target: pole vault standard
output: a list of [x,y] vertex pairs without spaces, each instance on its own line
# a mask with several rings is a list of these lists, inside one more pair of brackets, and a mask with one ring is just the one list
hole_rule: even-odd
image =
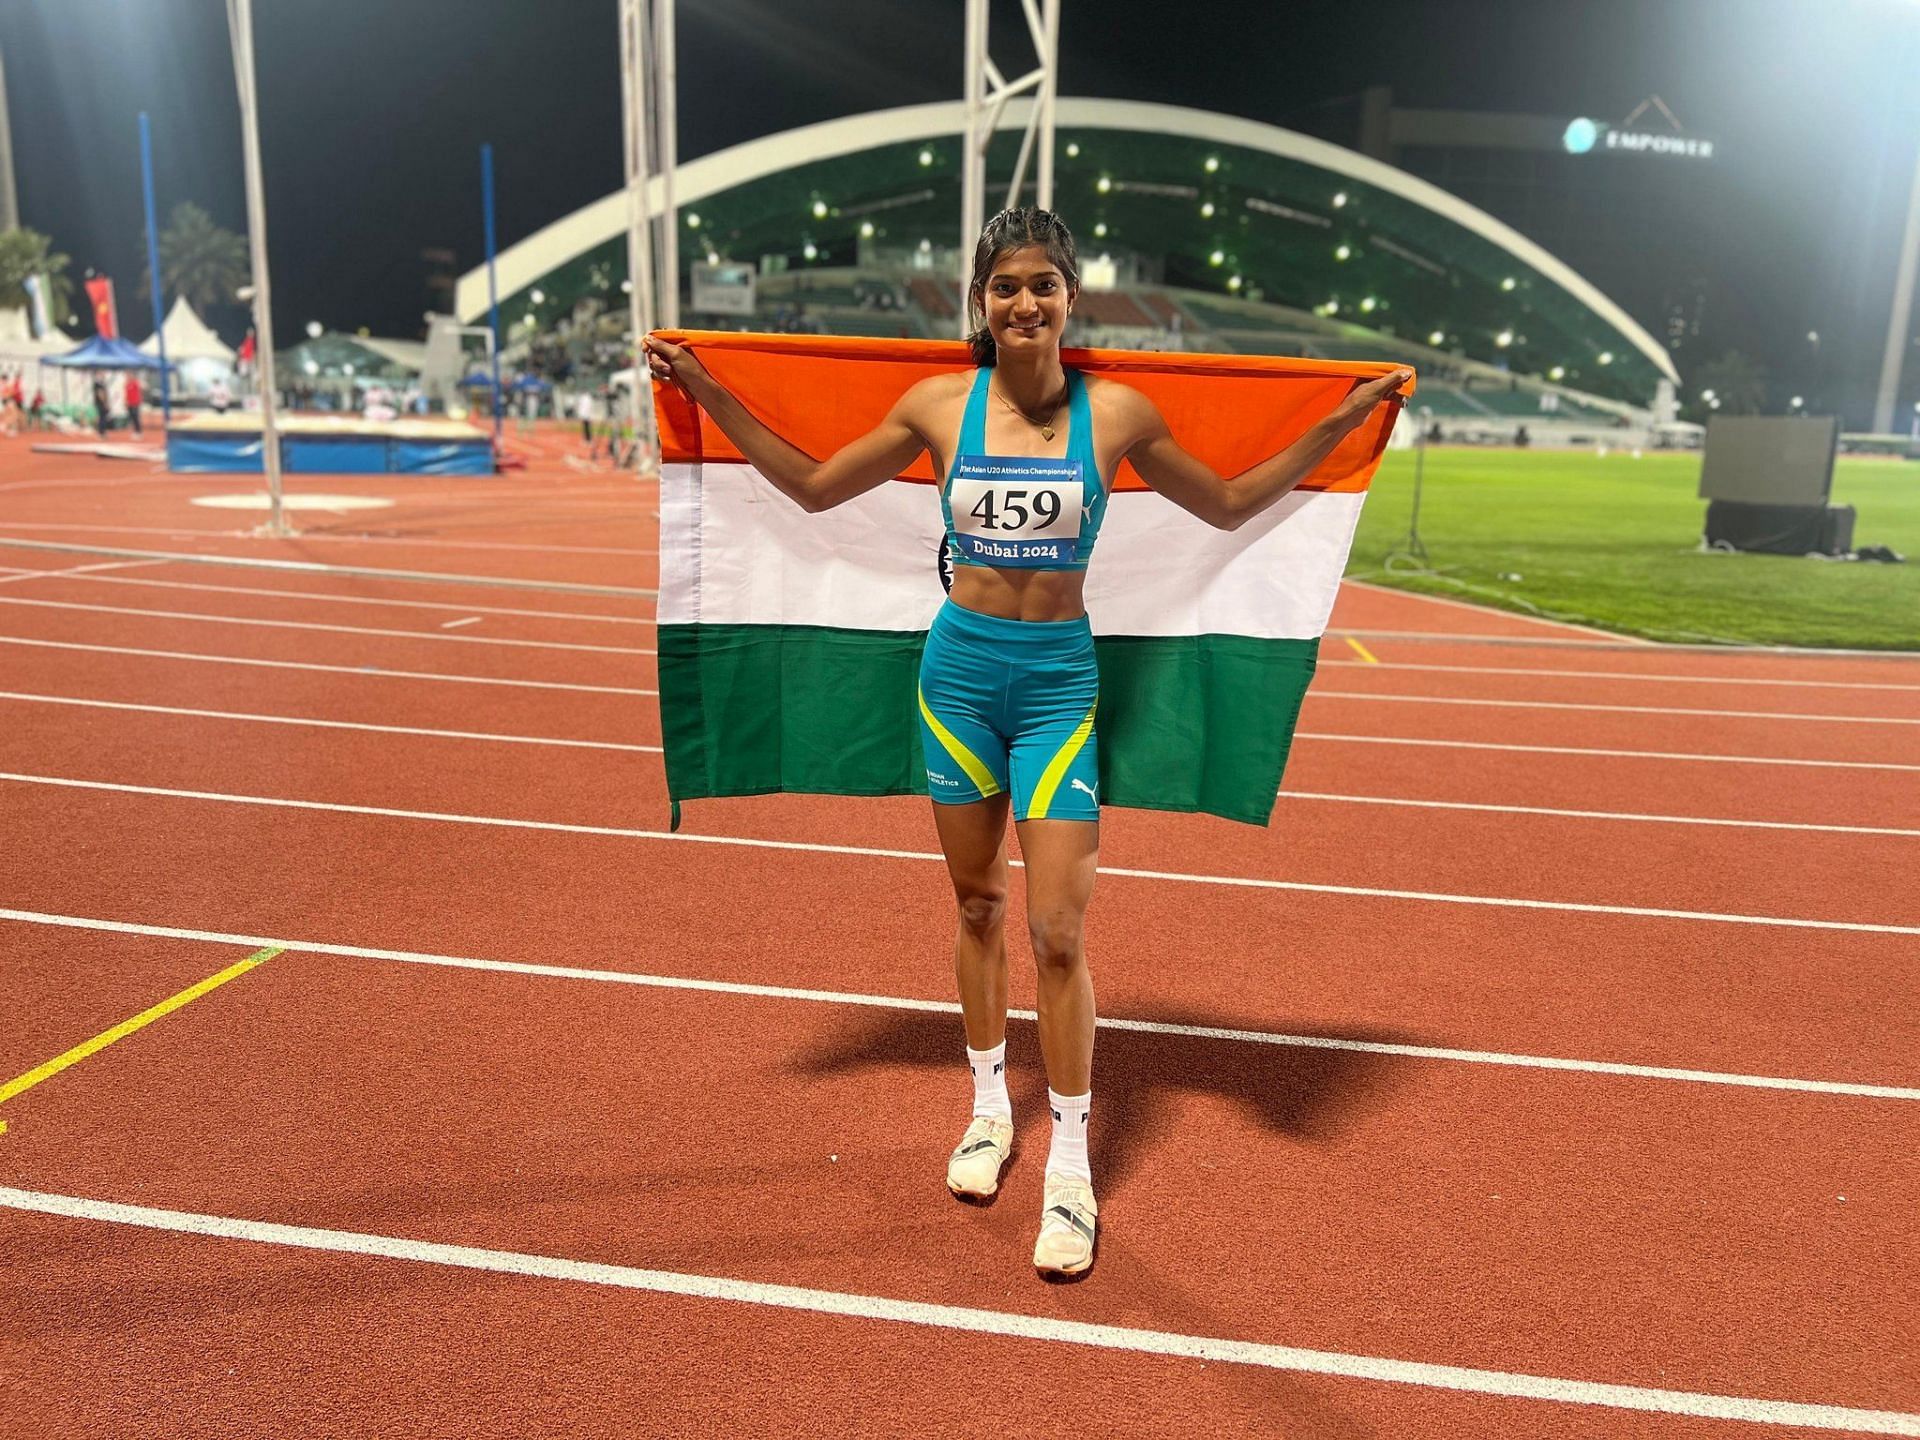
[[991,59],[988,36],[990,0],[967,0],[965,34],[965,88],[966,124],[963,153],[960,246],[963,273],[960,279],[959,333],[965,339],[969,326],[966,264],[985,222],[986,155],[1009,99],[1029,91],[1037,92],[1004,204],[1010,208],[1018,205],[1037,137],[1039,152],[1035,201],[1041,208],[1052,209],[1060,0],[1020,0],[1039,64],[1015,81],[1008,83]]
[[[648,103],[649,23],[642,0],[619,0],[623,128],[628,220],[628,262],[636,468],[642,477],[658,473],[659,440],[651,398],[651,380],[641,341],[655,324],[650,163],[651,116]],[[669,213],[667,226],[677,223]]]
[[251,0],[226,0],[242,125],[256,344],[256,374],[261,406],[263,467],[269,484],[270,514],[265,533],[281,538],[290,534],[284,512],[279,448],[275,415],[276,397],[263,185],[258,138]]
[[498,465],[502,428],[503,396],[501,388],[501,342],[496,270],[496,232],[493,154],[491,144],[482,144],[481,149],[482,189],[490,326],[490,365],[492,384],[491,403],[495,460]]

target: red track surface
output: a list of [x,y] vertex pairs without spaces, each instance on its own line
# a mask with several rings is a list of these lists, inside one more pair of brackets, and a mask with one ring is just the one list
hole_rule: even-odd
[[[957,1017],[884,1002],[948,1000],[949,904],[924,801],[773,797],[689,806],[687,836],[669,839],[658,755],[656,718],[655,681],[650,599],[0,547],[0,772],[0,907],[88,926],[0,919],[0,1084],[225,967],[268,936],[296,947],[4,1104],[0,1185],[19,1191],[857,1296],[1569,1381],[1563,1399],[1483,1394],[1351,1368],[1342,1376],[1085,1346],[1066,1328],[1024,1338],[205,1236],[0,1207],[6,1333],[0,1429],[10,1433],[636,1434],[1089,1432],[1611,1436],[1813,1431],[1613,1407],[1593,1384],[1920,1413],[1920,1181],[1918,835],[1920,828],[1920,660],[1676,651],[1350,586],[1334,616],[1379,662],[1331,636],[1272,828],[1118,811],[1102,840],[1105,875],[1090,920],[1102,1016],[1296,1037],[1287,1043],[1103,1029],[1097,1051],[1101,1261],[1081,1285],[1042,1286],[1026,1264],[1044,1133],[1032,1023],[1011,1029],[1021,1149],[992,1208],[956,1207],[938,1181],[966,1102]],[[301,538],[268,542],[191,497],[254,488],[0,446],[0,538],[648,591],[658,571],[652,489],[569,466],[556,429],[531,470],[490,483],[299,476],[294,490],[395,497],[391,510],[300,514]],[[573,979],[300,950],[300,942],[585,970]],[[1597,1071],[1604,1064],[1896,1088],[1878,1096]],[[880,1005],[614,983],[622,974],[872,995]],[[1378,739],[1641,752],[1587,756]],[[236,937],[234,941],[114,933],[114,923]]]

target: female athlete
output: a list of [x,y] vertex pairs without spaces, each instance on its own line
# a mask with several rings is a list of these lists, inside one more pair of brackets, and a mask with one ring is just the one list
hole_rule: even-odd
[[822,462],[773,433],[712,378],[690,348],[646,337],[651,373],[683,386],[767,481],[810,513],[826,510],[894,479],[929,451],[939,480],[954,579],[923,650],[919,702],[934,818],[959,907],[954,959],[975,1096],[972,1120],[948,1161],[947,1185],[958,1196],[980,1200],[996,1193],[1014,1134],[1005,1079],[1007,822],[1011,811],[1027,867],[1027,923],[1037,970],[1037,1010],[1053,1123],[1034,1264],[1043,1274],[1078,1275],[1093,1263],[1097,1211],[1087,1150],[1095,1008],[1083,937],[1098,858],[1097,669],[1082,587],[1114,474],[1124,458],[1152,488],[1214,527],[1235,528],[1285,495],[1409,378],[1404,369],[1356,387],[1335,412],[1282,452],[1227,480],[1180,447],[1151,400],[1124,384],[1064,368],[1061,338],[1079,291],[1075,247],[1066,226],[1049,211],[1020,207],[994,216],[978,240],[968,296],[979,326],[969,337],[975,368],[915,383],[877,427]]

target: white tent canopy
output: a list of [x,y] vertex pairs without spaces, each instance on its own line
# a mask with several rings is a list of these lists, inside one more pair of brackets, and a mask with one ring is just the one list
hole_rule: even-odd
[[45,356],[68,353],[75,343],[72,338],[55,332],[39,339],[32,338],[26,311],[22,309],[0,310],[0,364],[16,364],[37,360]]
[[[166,318],[162,330],[166,343],[168,361],[213,360],[230,366],[235,361],[235,351],[228,346],[203,322],[184,297],[178,297]],[[138,347],[146,354],[159,354],[158,336],[151,336]]]

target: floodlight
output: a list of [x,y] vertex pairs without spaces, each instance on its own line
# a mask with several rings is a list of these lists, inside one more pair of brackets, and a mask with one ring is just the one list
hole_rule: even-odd
[[924,167],[932,165],[934,160],[933,152],[929,149],[923,149],[919,152],[918,159],[920,164]]
[[1219,161],[1217,156],[1208,156],[1204,163],[1204,168],[1207,173],[1216,173],[1219,168]]
[[1349,259],[1352,253],[1351,247],[1343,243],[1334,250],[1335,258],[1339,261],[1343,262]]
[[1069,142],[1065,149],[1066,155],[1070,158],[1077,158],[1080,152],[1080,148],[1077,142]]
[[1212,218],[1215,213],[1215,205],[1210,200],[1201,206],[1200,212],[1203,218]]
[[918,246],[920,253],[930,253],[931,249],[931,244],[930,239],[922,238]]
[[1376,308],[1377,302],[1374,296],[1366,296],[1360,303],[1360,308],[1363,312],[1370,313]]
[[1097,237],[1104,237],[1108,232],[1108,228],[1105,221],[1095,223],[1093,234]]
[[1611,351],[1603,351],[1597,356],[1598,363],[1602,365],[1610,365],[1614,358]]
[[1096,181],[1096,187],[1097,191],[1104,194],[1110,192],[1112,185],[1110,177],[1103,175]]
[[1556,365],[1549,370],[1549,377],[1551,380],[1558,381],[1563,379],[1566,373],[1564,366]]
[[824,201],[815,200],[811,207],[811,212],[814,218],[818,219],[827,217],[828,208]]
[[818,255],[818,250],[816,246],[813,242],[809,241],[804,244],[802,253],[805,259],[810,261],[816,259]]
[[1230,277],[1227,283],[1230,290],[1238,291],[1242,287],[1243,281],[1242,277],[1236,274]]
[[1210,253],[1209,258],[1209,264],[1216,267],[1223,264],[1225,258],[1224,251],[1217,249]]
[[630,279],[623,279],[621,286],[622,293],[630,294],[632,290],[632,283]]
[[686,216],[686,222],[689,228],[699,228],[702,222],[699,214],[695,212],[689,212]]
[[1517,283],[1514,277],[1509,276],[1502,279],[1500,288],[1506,292],[1510,292],[1515,289]]
[[1325,313],[1330,316],[1338,313],[1340,308],[1337,300],[1330,300],[1324,305]]
[[323,333],[323,327],[320,321],[315,320],[309,322],[306,327],[306,332],[309,338],[317,340]]
[[1342,191],[1335,194],[1332,198],[1332,203],[1335,208],[1343,208],[1348,202],[1348,196],[1346,192]]
[[1503,330],[1495,336],[1495,344],[1503,349],[1512,344],[1514,338],[1512,330]]
[[544,292],[540,289],[536,287],[531,293],[530,298],[533,304],[537,305],[544,303],[545,297]]
[[1790,407],[1794,409],[1800,409],[1804,404],[1804,397],[1796,395],[1791,398],[1790,403]]
[[1428,340],[1429,345],[1437,347],[1442,344],[1445,338],[1444,332],[1437,330],[1430,333]]
[[863,221],[860,228],[860,235],[864,238],[871,238],[875,233],[875,227],[871,221]]

